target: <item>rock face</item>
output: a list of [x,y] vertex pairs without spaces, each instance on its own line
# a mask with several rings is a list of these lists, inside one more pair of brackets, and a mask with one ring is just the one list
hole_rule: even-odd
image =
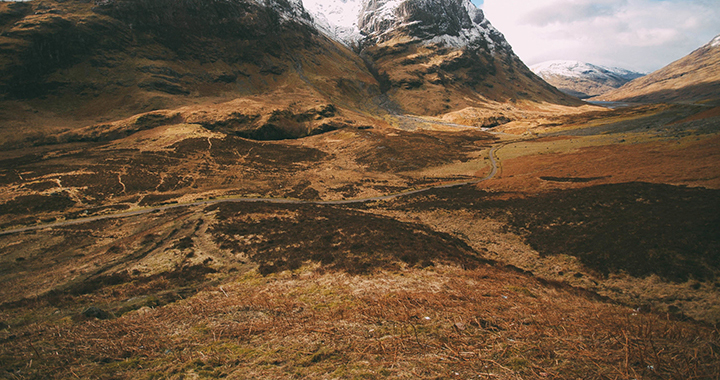
[[574,61],[548,61],[530,67],[531,70],[543,79],[563,92],[582,99],[600,95],[618,88],[634,79],[644,76],[645,74],[623,69],[600,66],[582,62]]
[[304,4],[320,29],[331,37],[349,45],[365,44],[370,45],[381,43],[390,39],[393,33],[403,32],[413,37],[430,42],[443,42],[458,47],[465,47],[481,38],[491,45],[499,44],[507,49],[511,49],[500,32],[495,29],[484,16],[483,12],[472,4],[469,0],[451,1],[428,0],[422,1],[376,0],[334,0],[328,1],[304,0]]
[[466,0],[444,1],[403,1],[373,0],[365,3],[359,25],[362,34],[366,36],[366,42],[370,44],[378,44],[392,39],[394,34],[401,33],[429,43],[443,42],[454,47],[465,47],[471,44],[488,44],[492,47],[499,45],[506,49],[511,49],[504,38],[485,18],[483,12]]
[[[344,32],[331,35],[356,49],[363,57],[392,101],[402,111],[424,115],[439,115],[490,102],[547,102],[571,105],[574,101],[545,83],[528,69],[514,53],[504,37],[469,0],[372,0],[346,1],[338,0],[330,5],[317,6],[313,0],[305,3],[314,18],[331,25],[335,19]],[[339,12],[323,13],[329,9],[343,8],[359,10],[356,21],[351,23],[348,14]],[[339,30],[326,27],[322,30]]]
[[616,90],[593,99],[594,100],[638,102],[699,102],[715,104],[720,104],[720,34],[711,41],[680,60],[676,61],[665,67],[642,78],[637,79]]
[[327,2],[306,0],[310,13],[300,0],[35,0],[31,2],[0,2],[0,117],[18,130],[26,130],[34,125],[47,125],[47,119],[81,121],[88,124],[124,119],[141,113],[207,102],[227,101],[248,96],[271,96],[286,105],[296,100],[307,103],[330,104],[346,109],[359,110],[364,113],[391,112],[438,116],[464,109],[542,103],[574,105],[576,101],[543,82],[522,63],[502,36],[469,0],[338,0]]

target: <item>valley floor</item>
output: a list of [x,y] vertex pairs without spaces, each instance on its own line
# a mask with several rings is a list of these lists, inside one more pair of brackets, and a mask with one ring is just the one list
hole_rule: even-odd
[[486,131],[430,120],[415,132],[391,127],[392,117],[375,125],[349,123],[338,130],[294,140],[256,141],[209,130],[197,124],[164,124],[109,141],[79,141],[0,151],[0,320],[0,377],[11,379],[54,378],[137,379],[248,378],[607,379],[715,379],[720,372],[718,323],[720,319],[720,116],[704,107],[651,105],[511,123]]

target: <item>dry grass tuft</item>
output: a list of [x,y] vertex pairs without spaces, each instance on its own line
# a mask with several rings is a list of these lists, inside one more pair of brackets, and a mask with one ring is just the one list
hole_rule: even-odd
[[446,266],[364,276],[317,272],[318,267],[307,267],[264,277],[251,272],[183,301],[155,309],[144,308],[112,320],[37,322],[13,331],[3,330],[0,359],[7,378],[230,378],[307,378],[311,379],[358,378],[617,379],[639,378],[666,379],[715,378],[720,371],[717,350],[720,339],[718,330],[695,324],[669,320],[658,315],[590,300],[563,290],[549,288],[524,275],[488,266],[469,271]]

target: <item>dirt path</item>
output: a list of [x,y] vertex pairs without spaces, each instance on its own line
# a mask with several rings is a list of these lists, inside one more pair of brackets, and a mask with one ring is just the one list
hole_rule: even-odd
[[444,189],[480,183],[494,178],[498,171],[498,161],[496,157],[496,152],[508,143],[503,143],[491,149],[489,155],[491,166],[491,171],[486,177],[477,180],[438,185],[381,196],[367,198],[321,201],[306,201],[294,199],[278,198],[246,198],[242,197],[204,200],[188,203],[166,205],[119,213],[96,216],[59,222],[0,231],[0,236],[6,235],[75,225],[102,220],[124,218],[179,208],[205,206],[230,202],[259,203],[288,204],[338,205],[357,204],[379,201],[390,200],[405,196],[417,194],[437,189]]

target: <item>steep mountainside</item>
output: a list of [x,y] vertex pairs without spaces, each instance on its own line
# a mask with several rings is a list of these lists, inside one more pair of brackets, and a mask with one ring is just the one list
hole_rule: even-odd
[[232,100],[239,97],[267,94],[287,105],[293,102],[330,102],[355,108],[365,105],[367,99],[380,94],[378,83],[360,58],[344,46],[318,33],[300,2],[284,0],[259,2],[252,0],[104,0],[95,2],[38,0],[24,3],[0,3],[0,118],[6,121],[6,139],[9,131],[40,130],[54,126],[66,128],[120,119],[158,109],[172,109],[183,105]]
[[318,29],[332,38],[345,44],[357,48],[358,43],[364,38],[358,26],[363,4],[363,0],[303,0],[303,5],[310,13]]
[[616,90],[601,96],[594,100],[641,102],[704,102],[716,104],[720,104],[720,34],[710,42],[687,56],[665,67],[642,78],[635,80]]
[[[489,127],[525,118],[523,112],[561,105],[577,107],[580,103],[553,88],[530,71],[513,52],[506,40],[469,0],[418,0],[396,1],[341,0],[327,3],[308,1],[312,17],[300,0],[137,0],[38,0],[30,2],[0,3],[0,115],[6,131],[0,138],[0,146],[26,139],[30,143],[54,141],[57,133],[87,127],[96,132],[104,126],[145,113],[194,105],[207,105],[209,114],[219,113],[214,105],[248,97],[267,113],[252,121],[236,121],[232,129],[244,135],[296,137],[365,120],[359,115],[412,114],[443,117],[448,121]],[[308,110],[331,105],[336,111],[327,125],[302,115]],[[274,113],[293,113],[298,115],[288,116],[290,132],[277,130],[287,123],[259,124],[256,120],[275,120]],[[77,139],[96,139],[82,134]]]
[[720,107],[662,104],[610,109],[588,105],[555,89],[531,72],[478,10],[467,0],[330,0],[305,10],[301,0],[33,0],[0,4],[0,379],[424,379],[716,379],[720,369],[720,145]]
[[[547,84],[530,71],[514,53],[503,36],[469,0],[350,1],[320,4],[313,1],[305,2],[311,14],[324,25],[323,30],[331,32],[331,36],[342,39],[345,44],[355,47],[375,71],[390,98],[403,111],[423,115],[441,115],[471,107],[490,107],[495,102],[521,107],[524,102],[538,103],[547,102],[574,106],[574,101]],[[360,9],[356,19],[347,12]]]
[[531,70],[546,81],[565,93],[581,98],[587,98],[603,94],[614,89],[618,88],[632,80],[636,79],[645,75],[640,73],[618,68],[605,67],[577,61],[565,61],[558,60],[544,62],[530,67]]

